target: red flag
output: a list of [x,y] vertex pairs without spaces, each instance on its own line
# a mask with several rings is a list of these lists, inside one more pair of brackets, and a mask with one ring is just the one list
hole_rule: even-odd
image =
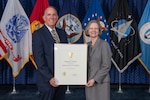
[[42,27],[42,25],[44,22],[42,17],[44,13],[44,11],[49,5],[49,4],[48,0],[37,0],[34,7],[29,19],[30,19],[31,26],[31,30],[32,34],[33,32],[41,27]]
[[[49,5],[49,4],[48,0],[37,0],[31,14],[29,20],[30,18],[30,24],[31,22],[30,28],[31,26],[31,31],[32,33],[36,30],[42,27],[44,23],[42,16],[43,16],[44,12],[44,11]],[[30,55],[30,58],[34,66],[37,68],[37,66],[34,60],[34,59],[33,55]]]

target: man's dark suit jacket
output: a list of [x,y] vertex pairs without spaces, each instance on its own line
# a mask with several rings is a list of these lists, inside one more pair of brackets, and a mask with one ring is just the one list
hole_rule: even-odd
[[[49,87],[53,88],[52,87],[49,82],[49,81],[53,76],[54,78],[54,44],[55,42],[50,32],[46,26],[44,25],[43,27],[33,33],[32,42],[32,46],[34,59],[36,63],[38,68],[37,75],[37,85],[39,90],[44,92],[45,90],[46,92]],[[64,31],[60,29],[56,28],[56,31],[60,39],[60,43],[67,43],[67,39],[65,31]]]

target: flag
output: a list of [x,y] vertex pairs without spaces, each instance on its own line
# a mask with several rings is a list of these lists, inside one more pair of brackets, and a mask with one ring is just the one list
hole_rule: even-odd
[[44,23],[43,19],[44,11],[49,5],[49,4],[48,0],[36,0],[35,6],[34,7],[30,16],[31,30],[32,33],[36,30],[40,28],[40,26],[41,28]]
[[1,23],[0,28],[2,33],[5,40],[6,45],[8,49],[7,50],[8,53],[5,58],[7,58],[6,59],[12,68],[12,72],[14,78],[15,77],[19,74],[20,71],[29,60],[29,56],[31,52],[32,54],[32,40],[30,27],[30,23],[28,18],[24,10],[19,1],[20,0],[8,0],[5,8],[1,19]]
[[60,11],[59,15],[59,19],[56,25],[56,27],[60,28],[66,31],[67,35],[68,42],[71,43],[75,43],[79,42],[78,43],[82,42],[82,37],[81,39],[82,33],[82,26],[80,20],[78,19],[77,12],[76,12],[74,3],[70,0],[64,0],[63,3],[63,5]]
[[[108,41],[109,44],[110,42],[109,27],[104,15],[103,11],[101,7],[100,1],[98,0],[92,0],[88,10],[82,22],[82,27],[84,31],[89,21],[94,20],[100,21],[99,22],[102,28],[102,34],[100,38],[102,38],[104,40]],[[84,34],[84,42],[89,42],[90,40],[90,38]]]
[[138,58],[140,57],[141,53],[140,45],[139,40],[137,25],[137,24],[134,18],[133,17],[128,4],[127,1],[128,0],[117,0],[111,13],[108,20],[109,25],[110,29],[110,33],[112,49],[112,53],[113,53],[112,57],[112,61],[114,65],[115,65],[118,70],[118,71],[122,73],[128,66]]
[[0,30],[0,60],[3,59],[7,52],[7,51],[4,39],[2,34]]
[[[36,0],[35,6],[34,7],[30,16],[30,20],[31,26],[30,24],[31,28],[31,31],[32,33],[36,30],[42,27],[44,23],[43,17],[44,13],[44,11],[48,6],[49,8],[49,4],[48,0]],[[34,60],[33,53],[32,55],[31,53],[30,58],[34,66],[37,68],[37,66]]]
[[150,74],[150,61],[149,63],[150,55],[150,0],[148,0],[147,3],[147,5],[146,5],[142,16],[138,26],[140,41],[141,48],[142,54],[140,57],[140,59],[139,59],[141,63],[149,74]]

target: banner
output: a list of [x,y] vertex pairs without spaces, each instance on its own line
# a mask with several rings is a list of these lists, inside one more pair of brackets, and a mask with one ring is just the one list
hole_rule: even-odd
[[128,5],[127,0],[117,0],[111,13],[108,20],[109,25],[110,29],[110,33],[112,48],[112,53],[113,53],[112,57],[112,61],[114,65],[115,65],[119,72],[123,72],[128,66],[138,58],[140,57],[141,53],[140,45],[139,40],[137,25],[137,24],[132,14]]
[[142,54],[140,57],[140,59],[139,59],[141,63],[149,74],[150,74],[150,61],[149,63],[150,55],[150,0],[148,0],[147,3],[147,4],[145,8],[142,16],[138,26],[139,34],[140,38],[140,42]]
[[36,0],[35,6],[34,7],[30,16],[31,30],[32,33],[36,30],[40,28],[40,26],[41,28],[44,23],[43,19],[44,11],[49,5],[49,4],[48,0]]
[[79,20],[76,12],[75,7],[72,1],[70,0],[63,0],[63,5],[60,11],[59,15],[59,19],[56,25],[57,27],[62,29],[66,31],[69,44],[70,43],[81,43],[83,42],[81,37],[82,35],[82,26],[80,20]]
[[[44,22],[43,18],[44,12],[44,11],[49,5],[49,4],[48,0],[36,0],[35,6],[34,7],[30,16],[30,20],[31,26],[30,24],[31,28],[31,30],[32,34],[35,30],[37,30],[43,26]],[[31,53],[30,58],[34,66],[37,68],[37,66],[34,60],[33,53],[32,55]]]
[[[83,21],[82,22],[82,27],[84,31],[86,27],[86,25],[87,25],[89,21],[94,20],[98,20],[102,28],[102,33],[101,37],[102,39],[108,41],[106,42],[110,43],[110,39],[109,30],[108,24],[105,18],[104,14],[102,10],[101,5],[99,0],[91,0],[91,3],[87,12],[85,16]],[[90,38],[84,34],[84,42],[89,42],[90,40]]]
[[1,26],[0,24],[1,31],[5,40],[7,48],[8,48],[8,53],[5,58],[7,58],[6,59],[12,68],[12,72],[14,77],[16,77],[19,73],[20,71],[29,60],[29,56],[32,52],[32,40],[30,27],[30,23],[28,18],[26,14],[19,1],[20,0],[8,0],[8,2],[7,3],[1,19]]

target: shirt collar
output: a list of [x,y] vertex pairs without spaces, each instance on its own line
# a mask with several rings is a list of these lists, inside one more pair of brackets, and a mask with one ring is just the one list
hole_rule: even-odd
[[45,25],[48,29],[50,32],[54,29],[54,30],[56,30],[54,27],[53,29],[51,28],[46,24]]

